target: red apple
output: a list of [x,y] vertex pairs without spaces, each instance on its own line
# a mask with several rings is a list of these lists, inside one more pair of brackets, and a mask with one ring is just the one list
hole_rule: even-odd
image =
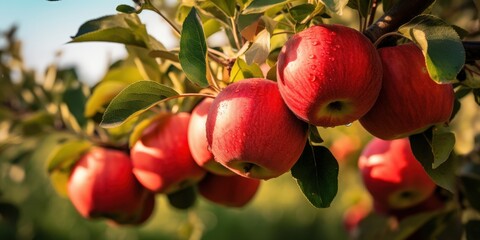
[[374,200],[376,210],[382,209],[386,210],[393,209],[405,209],[413,206],[423,201],[432,195],[436,187],[435,183],[429,177],[421,165],[413,155],[408,138],[387,141],[376,138],[367,144],[359,159],[358,165],[361,172],[364,184]]
[[155,205],[155,194],[150,192],[144,200],[142,204],[142,206],[136,213],[131,215],[129,218],[125,219],[110,219],[109,223],[113,224],[114,225],[140,225],[144,223],[149,219],[153,212]]
[[192,156],[195,161],[198,165],[211,172],[216,174],[223,175],[232,175],[236,173],[234,173],[219,163],[215,161],[212,153],[208,149],[208,143],[206,135],[206,125],[207,115],[210,107],[213,101],[213,98],[206,98],[193,109],[190,120],[188,128],[188,142]]
[[331,152],[335,157],[339,163],[345,163],[350,158],[358,151],[360,151],[361,146],[361,142],[358,136],[352,135],[345,135],[337,138],[333,141],[329,148]]
[[132,172],[132,164],[131,160],[127,154],[118,150],[109,149],[98,147],[94,147],[84,154],[74,166],[68,181],[68,194],[71,201],[79,213],[86,218],[99,218],[103,217],[116,220],[120,223],[135,221],[140,217],[138,213],[143,207],[144,202],[150,193],[139,183]]
[[394,216],[400,221],[407,217],[417,214],[427,212],[429,212],[441,209],[441,208],[445,207],[445,203],[438,194],[433,194],[428,197],[428,198],[421,202],[408,208],[404,209],[391,209],[382,212],[378,211],[377,212],[392,216]]
[[325,25],[311,27],[291,37],[283,47],[278,57],[277,70],[277,79],[281,95],[290,109],[300,118],[316,126],[329,127],[348,124],[362,117],[374,104],[381,87],[382,66],[378,54],[373,45],[362,33],[351,28],[339,25]]
[[383,67],[383,85],[376,103],[365,116],[360,119],[360,122],[365,129],[373,135],[386,140],[402,138],[425,130],[435,124],[448,122],[452,112],[455,98],[453,88],[451,84],[437,84],[430,77],[426,69],[425,60],[421,50],[415,44],[406,44],[398,46],[382,48],[378,51],[381,58]]
[[133,163],[133,172],[143,186],[152,191],[159,193],[167,193],[172,192],[197,182],[205,175],[205,170],[196,164],[190,152],[187,134],[190,117],[189,113],[182,112],[177,114],[165,113],[159,120],[148,127],[143,131],[142,136],[134,145],[131,149],[131,156]]
[[371,206],[365,202],[360,202],[353,205],[346,209],[343,215],[343,224],[345,229],[348,233],[349,235],[353,237],[355,236],[360,223],[371,211]]
[[276,83],[265,79],[253,78],[233,83],[222,90],[213,102],[207,117],[206,129],[209,146],[216,160],[237,174],[252,178],[267,179],[277,177],[290,170],[302,153],[307,137],[307,124],[295,117],[282,100]]
[[198,186],[199,194],[210,201],[228,207],[243,207],[253,199],[260,185],[260,180],[256,179],[246,178],[238,175],[228,176],[224,176],[212,174],[207,174],[207,176],[199,182]]

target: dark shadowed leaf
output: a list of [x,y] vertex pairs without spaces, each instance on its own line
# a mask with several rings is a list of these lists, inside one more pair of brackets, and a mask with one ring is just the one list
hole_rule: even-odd
[[433,80],[439,83],[450,83],[456,81],[456,77],[465,64],[465,51],[462,43],[457,33],[452,26],[451,26],[438,17],[430,15],[419,15],[399,28],[399,32],[409,39],[416,43],[422,50],[426,59],[426,63],[429,74]]
[[185,188],[172,193],[167,194],[168,202],[169,200],[170,205],[176,208],[177,209],[185,210],[190,208],[194,206],[195,203],[197,198],[197,194],[195,188],[192,186]]
[[119,126],[127,120],[142,113],[162,101],[170,97],[179,95],[175,90],[169,87],[153,81],[139,81],[130,85],[124,89],[111,101],[104,114],[100,126],[107,128]]
[[425,132],[409,136],[410,141],[410,145],[415,156],[417,160],[421,163],[423,167],[434,182],[439,186],[453,193],[455,190],[455,177],[456,157],[453,153],[449,155],[448,159],[435,169],[433,167],[434,160],[434,156],[432,148],[432,130],[430,129]]
[[300,188],[308,200],[317,208],[324,208],[329,207],[337,193],[338,189],[338,173],[339,167],[335,158],[327,148],[323,146],[311,146],[307,143],[301,156],[297,163],[292,167],[291,172],[292,176],[296,179]]
[[313,125],[309,125],[309,137],[308,137],[310,144],[314,146],[319,146],[322,142],[323,144],[323,140],[321,137],[317,127]]
[[460,170],[459,175],[461,181],[461,185],[465,195],[471,206],[478,211],[480,211],[480,164],[469,162],[464,164]]
[[131,13],[135,13],[136,11],[137,10],[133,7],[125,4],[120,4],[122,5],[118,5],[116,8],[117,11],[123,13],[129,14]]
[[202,26],[197,16],[195,8],[192,8],[184,22],[181,34],[180,43],[179,61],[188,79],[202,87],[208,87],[209,83],[207,79],[207,64],[206,60],[207,52],[207,47]]
[[466,240],[475,240],[480,239],[480,220],[469,220],[465,225]]
[[372,0],[349,0],[347,6],[351,7],[352,9],[356,9],[360,14],[364,18],[368,16],[371,10],[372,2]]

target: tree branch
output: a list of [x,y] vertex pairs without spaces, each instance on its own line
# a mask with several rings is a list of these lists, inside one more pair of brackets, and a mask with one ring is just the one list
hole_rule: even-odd
[[435,0],[410,0],[408,1],[399,1],[394,5],[381,17],[373,24],[368,27],[364,32],[364,36],[365,34],[373,43],[381,36],[389,32],[395,31],[402,25],[406,23],[416,16],[420,14],[432,4]]

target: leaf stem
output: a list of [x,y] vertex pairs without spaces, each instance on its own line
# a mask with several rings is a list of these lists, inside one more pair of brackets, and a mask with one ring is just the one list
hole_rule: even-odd
[[371,8],[371,12],[369,18],[369,20],[367,26],[368,26],[372,25],[375,17],[376,12],[378,5],[377,0],[373,0],[372,3]]
[[179,28],[169,19],[158,9],[154,6],[152,5],[154,4],[149,3],[148,6],[150,6],[146,9],[149,9],[155,12],[161,16],[172,28],[179,37],[181,34],[181,32]]
[[240,49],[242,44],[241,43],[237,32],[237,28],[235,23],[235,19],[232,17],[230,17],[230,23],[231,21],[233,35],[237,49],[239,50]]

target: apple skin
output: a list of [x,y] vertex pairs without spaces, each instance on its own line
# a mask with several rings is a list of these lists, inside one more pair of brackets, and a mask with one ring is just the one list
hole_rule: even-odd
[[316,126],[329,127],[349,124],[363,116],[374,104],[381,87],[382,68],[379,56],[372,43],[361,33],[351,28],[339,25],[318,25],[309,28],[291,37],[286,43],[278,56],[277,71],[277,78],[280,92],[285,102],[295,115],[307,122]]
[[74,206],[81,215],[86,218],[106,218],[113,219],[121,224],[139,220],[139,213],[150,193],[139,183],[132,172],[132,163],[130,157],[122,151],[97,147],[93,147],[80,158],[73,167],[67,184],[68,196]]
[[277,177],[290,170],[300,156],[306,143],[308,127],[306,123],[298,119],[286,106],[281,97],[276,82],[259,78],[252,78],[236,82],[228,86],[221,91],[213,102],[207,117],[206,129],[209,146],[216,160],[237,174],[247,177],[261,179],[268,179]]
[[151,192],[149,192],[149,193],[143,202],[142,207],[134,214],[129,218],[127,219],[111,219],[110,218],[109,223],[115,226],[116,225],[129,225],[136,226],[140,225],[144,223],[150,218],[153,213],[155,206],[155,194]]
[[359,137],[355,135],[344,135],[335,139],[332,143],[329,148],[331,152],[335,157],[340,164],[344,164],[348,162],[348,160],[352,158],[357,152],[358,151],[360,151],[361,145],[361,141]]
[[206,177],[199,182],[198,185],[199,194],[206,199],[217,204],[229,207],[243,207],[252,200],[259,188],[260,184],[260,180],[256,179],[247,178],[238,175],[228,176],[217,175],[208,173]]
[[423,201],[432,195],[436,187],[434,182],[430,178],[412,153],[408,138],[387,141],[382,139],[374,138],[365,147],[359,159],[358,164],[362,177],[365,186],[370,193],[375,203],[375,209],[405,209],[413,206]]
[[379,49],[379,54],[382,61],[383,69],[383,82],[381,91],[376,103],[365,116],[360,119],[361,125],[370,133],[375,136],[386,140],[402,138],[414,134],[422,132],[431,126],[436,124],[448,122],[452,113],[455,96],[453,88],[451,84],[437,84],[430,77],[427,71],[424,57],[420,49],[415,44],[405,44],[393,47],[387,47]]
[[382,204],[374,201],[374,208],[377,213],[389,216],[393,216],[400,221],[407,217],[417,214],[425,212],[429,212],[433,211],[438,210],[445,207],[445,202],[442,197],[435,193],[433,193],[426,199],[419,203],[407,208],[403,209],[391,209],[382,205]]
[[208,143],[206,135],[206,127],[207,115],[213,100],[212,98],[206,98],[193,109],[189,123],[188,130],[188,141],[191,153],[193,158],[198,165],[210,172],[220,175],[234,175],[234,173],[219,163],[215,161],[212,153],[208,149]]
[[169,113],[163,113],[159,120],[148,127],[143,131],[142,136],[132,147],[130,152],[133,164],[133,172],[141,184],[151,191],[158,193],[170,193],[197,182],[205,175],[206,171],[196,164],[190,152],[188,141],[188,125],[190,118],[190,114],[185,112],[175,114]]
[[343,225],[346,231],[348,232],[349,236],[353,237],[357,234],[357,230],[361,221],[366,218],[371,211],[371,209],[370,205],[364,202],[360,202],[354,205],[353,205],[346,209],[343,215]]

